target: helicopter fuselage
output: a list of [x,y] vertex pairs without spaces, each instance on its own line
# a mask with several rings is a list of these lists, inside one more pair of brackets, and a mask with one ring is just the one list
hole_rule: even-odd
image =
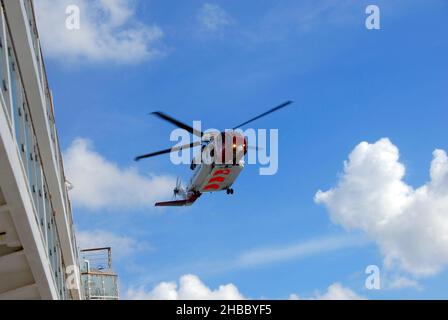
[[235,164],[209,165],[205,164],[198,166],[194,175],[191,179],[187,190],[190,191],[203,193],[208,192],[214,192],[224,190],[230,190],[234,182],[244,167],[244,161],[239,162],[241,163]]
[[187,191],[198,192],[202,193],[209,192],[214,192],[224,190],[229,190],[236,179],[244,167],[244,156],[247,151],[247,140],[241,133],[235,132],[223,132],[212,137],[209,143],[205,145],[201,148],[201,152],[197,154],[193,160],[193,163],[200,163],[196,166],[194,174],[190,181]]
[[155,206],[186,206],[190,205],[203,193],[208,193],[226,190],[228,194],[233,194],[233,190],[231,187],[244,167],[244,156],[247,151],[247,139],[241,133],[235,132],[223,132],[211,137],[207,144],[202,145],[201,150],[193,159],[191,168],[195,171],[183,194],[184,199],[175,201],[159,202]]

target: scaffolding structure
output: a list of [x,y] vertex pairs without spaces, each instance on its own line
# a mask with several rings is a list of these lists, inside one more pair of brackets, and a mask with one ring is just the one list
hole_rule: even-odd
[[118,275],[112,270],[112,255],[110,247],[104,247],[102,248],[81,249],[81,279],[84,290],[85,299],[90,300],[119,300]]

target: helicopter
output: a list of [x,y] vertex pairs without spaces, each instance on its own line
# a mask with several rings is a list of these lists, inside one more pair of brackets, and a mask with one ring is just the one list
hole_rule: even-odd
[[186,131],[195,136],[200,138],[198,141],[138,156],[133,160],[138,161],[143,159],[191,148],[201,146],[201,151],[194,156],[190,167],[194,172],[187,186],[183,188],[180,178],[177,178],[175,187],[173,191],[173,196],[174,200],[170,201],[155,202],[155,206],[190,206],[204,193],[211,193],[226,190],[226,193],[230,195],[234,193],[232,186],[244,167],[244,157],[249,148],[258,148],[247,145],[248,141],[247,136],[236,130],[273,112],[277,111],[291,104],[293,101],[287,101],[279,105],[228,130],[220,132],[203,132],[188,125],[160,111],[155,111],[150,114],[170,123],[177,127]]

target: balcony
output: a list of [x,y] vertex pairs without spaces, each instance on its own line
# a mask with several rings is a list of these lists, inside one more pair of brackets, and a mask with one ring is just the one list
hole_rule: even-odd
[[82,263],[81,268],[81,279],[84,290],[85,298],[88,300],[119,300],[118,279],[112,268],[111,247],[106,247],[104,248],[97,248],[81,250]]

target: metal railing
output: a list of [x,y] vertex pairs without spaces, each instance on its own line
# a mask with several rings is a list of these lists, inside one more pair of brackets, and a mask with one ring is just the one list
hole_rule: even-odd
[[86,299],[91,300],[115,300],[119,299],[119,295],[118,276],[113,272],[112,265],[112,253],[110,247],[105,247],[103,248],[94,248],[81,250],[81,256],[84,262],[81,266],[81,279]]
[[73,254],[75,258],[75,261],[78,261],[78,251],[77,247],[73,220],[70,200],[68,196],[68,190],[66,184],[66,179],[64,171],[63,163],[56,126],[54,112],[54,107],[52,94],[50,88],[46,74],[46,69],[39,38],[39,34],[36,22],[34,6],[32,0],[23,0],[31,31],[32,39],[36,60],[38,64],[39,76],[46,104],[47,120],[49,126],[55,159],[58,171],[60,186],[63,196],[66,217],[69,225],[71,238],[73,245]]

